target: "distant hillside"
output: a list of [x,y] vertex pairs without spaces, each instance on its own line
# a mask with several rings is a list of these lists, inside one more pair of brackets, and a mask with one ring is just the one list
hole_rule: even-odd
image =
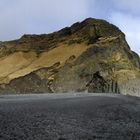
[[11,41],[4,42],[0,42],[0,93],[36,93],[71,92],[105,92],[127,94],[136,95],[140,94],[140,59],[138,55],[131,50],[125,39],[125,35],[115,26],[107,22],[107,21],[89,18],[82,22],[78,22],[57,32],[49,34],[35,35],[23,35],[20,39]]

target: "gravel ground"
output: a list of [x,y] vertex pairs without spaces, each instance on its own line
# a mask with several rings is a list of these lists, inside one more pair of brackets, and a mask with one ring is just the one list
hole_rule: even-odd
[[27,95],[11,96],[13,95],[0,96],[0,140],[140,140],[140,98],[120,95],[102,94],[88,94],[84,95],[80,94],[56,94],[52,95],[44,94],[44,95],[41,94],[37,95]]

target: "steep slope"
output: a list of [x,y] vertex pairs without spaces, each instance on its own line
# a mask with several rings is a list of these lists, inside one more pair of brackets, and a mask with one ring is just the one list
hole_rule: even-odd
[[11,92],[15,93],[54,92],[108,92],[115,93],[130,94],[134,95],[139,94],[140,90],[138,85],[140,84],[140,59],[138,55],[131,50],[125,39],[125,35],[115,26],[103,20],[99,20],[90,18],[82,22],[74,23],[71,27],[67,27],[57,32],[51,34],[45,35],[23,35],[20,39],[12,41],[0,43],[1,48],[0,53],[0,93],[7,93]]

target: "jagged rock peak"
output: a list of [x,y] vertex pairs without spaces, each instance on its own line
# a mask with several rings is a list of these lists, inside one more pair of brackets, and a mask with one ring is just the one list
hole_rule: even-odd
[[114,25],[104,20],[92,18],[88,18],[84,20],[85,21],[75,23],[71,26],[70,27],[66,27],[62,29],[57,32],[52,33],[48,34],[42,34],[38,35],[32,34],[26,34],[24,35],[19,39],[23,40],[40,39],[42,39],[51,37],[55,38],[54,37],[58,38],[56,37],[63,37],[67,35],[71,35],[77,32],[79,32],[80,35],[80,31],[85,34],[89,34],[90,33],[91,35],[93,31],[94,33],[96,29],[96,34],[99,36],[103,37],[112,36],[116,36],[120,35],[125,36],[124,33],[122,33],[120,29]]

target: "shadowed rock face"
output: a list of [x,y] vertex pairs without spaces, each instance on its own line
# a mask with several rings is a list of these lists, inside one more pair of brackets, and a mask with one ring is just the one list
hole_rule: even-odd
[[127,94],[138,95],[140,91],[139,87],[140,81],[140,59],[138,55],[131,50],[125,39],[125,35],[115,26],[103,20],[88,18],[82,22],[74,23],[71,27],[67,27],[57,32],[51,34],[35,35],[23,35],[20,39],[12,41],[0,43],[1,48],[0,51],[0,65],[4,67],[0,67],[0,92],[5,93],[10,92],[17,93],[52,92],[97,92],[97,93],[101,92],[105,93],[106,92]]
[[88,90],[88,92],[91,92],[92,94],[93,91],[97,93],[99,92],[100,93],[110,93],[108,92],[116,93],[120,93],[119,89],[118,84],[117,82],[112,80],[113,81],[108,81],[103,78],[100,74],[101,73],[97,72],[90,76],[91,78],[91,79],[87,85],[86,86]]

